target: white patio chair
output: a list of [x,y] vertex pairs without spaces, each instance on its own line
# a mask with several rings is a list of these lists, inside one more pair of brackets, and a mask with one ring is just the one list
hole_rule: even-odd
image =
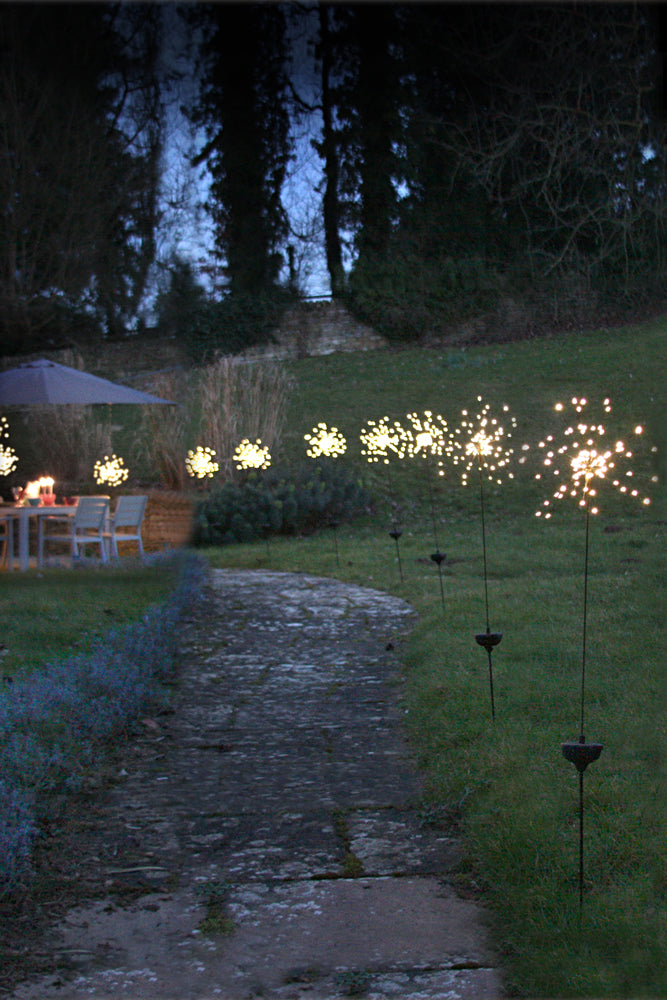
[[[69,517],[57,515],[39,518],[39,566],[43,564],[45,542],[48,546],[54,542],[61,543],[65,542],[69,543],[73,561],[79,557],[81,548],[84,552],[87,545],[98,545],[101,562],[108,563],[108,558],[104,535],[109,513],[109,498],[84,496],[80,498],[73,514]],[[49,533],[44,528],[57,522],[67,527],[62,533]]]
[[136,541],[138,547],[139,555],[143,560],[144,552],[141,530],[147,504],[148,496],[140,496],[124,495],[119,498],[114,512],[104,533],[104,537],[110,549],[112,558],[119,558],[118,542]]

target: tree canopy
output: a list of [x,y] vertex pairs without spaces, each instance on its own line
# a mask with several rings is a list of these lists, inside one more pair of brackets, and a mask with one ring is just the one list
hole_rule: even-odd
[[158,89],[152,59],[156,53],[158,24],[148,8],[96,5],[7,4],[0,6],[0,336],[7,350],[57,344],[101,333],[115,334],[132,316],[142,294],[153,251],[161,133]]
[[[319,229],[321,267],[327,272],[331,291],[390,337],[434,335],[480,316],[485,337],[510,324],[515,333],[529,333],[554,324],[591,323],[628,310],[665,304],[666,143],[659,20],[651,4],[600,3],[481,4],[199,4],[174,8],[141,4],[42,4],[0,6],[0,336],[6,350],[97,335],[121,336],[136,323],[156,258],[162,208],[172,193],[165,188],[164,75],[167,19],[189,38],[199,57],[187,67],[193,95],[185,108],[197,148],[190,164],[208,177],[207,204],[214,246],[192,233],[191,271],[181,271],[183,247],[167,247],[164,259],[176,261],[173,289],[182,299],[185,274],[196,298],[194,341],[215,350],[216,330],[227,324],[226,342],[239,346],[268,335],[281,293],[298,288],[295,260],[312,252],[313,232]],[[199,259],[208,253],[224,280],[215,286],[200,284]],[[303,217],[316,222],[300,235],[286,199],[287,181]],[[257,316],[238,336],[239,318]],[[304,166],[319,162],[316,181]]]

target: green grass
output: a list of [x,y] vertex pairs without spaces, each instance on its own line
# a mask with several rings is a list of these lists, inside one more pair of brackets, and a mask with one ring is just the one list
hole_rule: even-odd
[[45,662],[86,651],[95,641],[113,628],[128,624],[138,619],[148,606],[165,598],[176,585],[177,569],[149,567],[128,561],[124,566],[84,570],[47,570],[40,572],[0,573],[0,604],[3,622],[1,671],[3,675],[16,677],[33,670]]
[[[643,508],[605,497],[603,513],[591,522],[585,731],[588,739],[605,744],[601,758],[586,771],[585,898],[580,921],[578,890],[578,776],[561,754],[560,744],[579,735],[585,518],[564,503],[549,523],[533,517],[541,492],[529,476],[488,492],[486,496],[490,626],[504,635],[493,655],[496,721],[491,721],[487,658],[473,636],[486,627],[478,492],[441,484],[437,498],[438,538],[448,558],[443,568],[445,609],[440,600],[437,570],[429,558],[435,543],[425,486],[407,465],[392,484],[402,501],[404,533],[399,542],[405,581],[400,580],[394,544],[389,537],[388,485],[379,468],[364,470],[378,497],[375,515],[337,529],[339,567],[332,533],[208,551],[213,565],[310,572],[373,587],[404,597],[420,612],[417,626],[399,642],[407,682],[408,726],[426,778],[424,814],[454,823],[464,839],[467,857],[457,878],[486,901],[509,992],[522,996],[667,997],[667,862],[665,848],[665,765],[664,489],[654,486],[652,507]],[[408,410],[440,412],[451,421],[480,395],[493,406],[507,402],[520,423],[514,439],[532,441],[550,429],[555,401],[572,395],[612,399],[614,430],[642,422],[659,452],[638,454],[636,469],[664,474],[664,348],[666,320],[631,329],[469,349],[416,350],[307,359],[292,366],[299,385],[292,402],[285,452],[289,459],[300,455],[303,434],[320,421],[337,425],[350,440],[346,461],[360,463],[357,436],[365,419],[402,418]]]

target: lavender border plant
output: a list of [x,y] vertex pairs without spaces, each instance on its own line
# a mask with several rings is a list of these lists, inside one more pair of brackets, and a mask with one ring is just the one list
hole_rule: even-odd
[[192,553],[181,558],[177,587],[163,604],[151,606],[137,623],[110,632],[88,652],[45,665],[43,670],[3,690],[0,700],[0,897],[18,887],[30,869],[30,848],[36,832],[40,800],[51,792],[75,790],[86,770],[93,766],[110,739],[121,734],[134,719],[164,697],[164,682],[176,666],[178,653],[178,630],[204,589],[207,563]]

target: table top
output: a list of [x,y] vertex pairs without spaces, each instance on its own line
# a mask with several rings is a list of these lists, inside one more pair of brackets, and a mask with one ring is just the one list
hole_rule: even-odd
[[42,516],[50,514],[67,515],[75,514],[76,509],[76,505],[40,505],[40,506],[7,504],[0,506],[0,517],[7,518],[7,517],[32,516]]

